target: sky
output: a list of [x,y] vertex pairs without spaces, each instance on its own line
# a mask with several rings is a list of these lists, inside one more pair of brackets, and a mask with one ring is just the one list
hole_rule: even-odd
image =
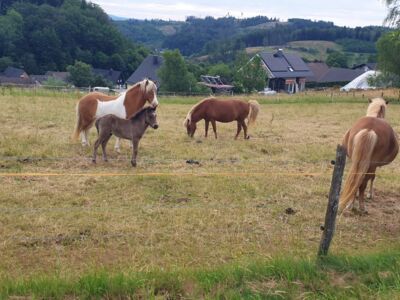
[[228,15],[244,18],[260,15],[271,17],[276,17],[283,21],[289,18],[302,18],[316,20],[332,21],[338,25],[351,27],[373,25],[382,25],[387,12],[382,0],[295,0],[280,0],[276,1],[260,0],[189,0],[185,1],[181,0],[164,1],[158,0],[119,0],[115,1],[99,0],[92,0],[90,1],[101,6],[108,14],[127,18],[144,19],[183,20],[188,16],[204,17],[208,16],[221,17]]

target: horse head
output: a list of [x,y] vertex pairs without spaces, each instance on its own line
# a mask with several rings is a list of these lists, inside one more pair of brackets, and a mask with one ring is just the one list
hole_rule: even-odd
[[147,124],[154,129],[157,129],[159,126],[157,119],[156,108],[150,107],[149,106],[146,110],[146,115],[145,120],[146,124]]
[[152,81],[148,79],[144,79],[141,84],[141,88],[143,92],[144,98],[153,108],[157,107],[159,103],[157,97],[157,85]]
[[367,116],[371,117],[384,118],[385,118],[386,110],[387,106],[389,102],[382,98],[376,98],[372,99],[369,99],[369,105],[367,111]]
[[188,136],[191,137],[193,137],[197,127],[195,122],[192,122],[190,119],[186,118],[184,122],[184,126],[186,127]]

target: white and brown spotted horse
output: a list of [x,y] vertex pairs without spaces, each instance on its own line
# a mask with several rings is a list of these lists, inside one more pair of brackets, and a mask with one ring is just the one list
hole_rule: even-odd
[[[96,92],[90,93],[80,99],[76,107],[77,120],[73,136],[76,141],[81,134],[81,141],[83,146],[89,146],[88,133],[96,120],[108,114],[111,114],[124,119],[128,118],[140,110],[145,105],[146,101],[153,107],[158,107],[157,92],[157,86],[153,81],[146,79],[131,87],[124,93],[118,96],[111,96]],[[120,145],[120,141],[118,137],[114,148],[119,152]]]

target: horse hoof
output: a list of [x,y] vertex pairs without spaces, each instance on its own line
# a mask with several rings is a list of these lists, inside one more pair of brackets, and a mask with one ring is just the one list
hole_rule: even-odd
[[92,162],[94,164],[96,164],[96,160],[93,159]]
[[133,161],[131,161],[131,163],[132,167],[136,167],[137,165],[137,163]]
[[244,139],[249,140],[250,139],[250,135],[249,135]]

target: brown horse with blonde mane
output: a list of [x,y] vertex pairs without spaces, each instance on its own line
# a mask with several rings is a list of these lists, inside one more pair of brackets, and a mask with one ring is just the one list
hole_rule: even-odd
[[[88,138],[88,132],[96,120],[108,114],[114,115],[120,118],[126,119],[136,113],[145,105],[146,101],[153,107],[158,106],[157,93],[157,86],[153,81],[146,79],[131,87],[123,94],[116,96],[110,96],[97,92],[92,92],[80,99],[76,107],[77,120],[73,136],[73,139],[78,139],[80,133],[83,146],[89,145]],[[117,141],[115,148],[119,150],[119,138]]]
[[384,120],[388,102],[381,98],[371,99],[367,112],[367,116],[360,119],[346,133],[343,139],[342,145],[346,148],[347,154],[352,161],[352,164],[345,182],[343,192],[340,199],[339,206],[339,212],[341,213],[354,202],[358,191],[359,208],[361,213],[365,213],[364,194],[369,180],[371,181],[370,192],[370,197],[373,197],[373,184],[377,167],[386,165],[392,162],[398,154],[399,146],[396,134],[390,125]]
[[[219,100],[215,98],[207,98],[194,105],[187,115],[184,124],[187,130],[187,134],[192,138],[197,128],[196,123],[203,119],[205,120],[205,138],[208,134],[209,123],[211,122],[215,137],[217,139],[216,125],[216,121],[225,123],[237,121],[237,131],[235,139],[237,139],[243,127],[244,134],[244,138],[248,140],[249,136],[247,134],[248,126],[255,122],[260,108],[258,102],[254,100],[247,102],[240,100],[233,99],[227,100]],[[249,119],[246,126],[245,119]]]

